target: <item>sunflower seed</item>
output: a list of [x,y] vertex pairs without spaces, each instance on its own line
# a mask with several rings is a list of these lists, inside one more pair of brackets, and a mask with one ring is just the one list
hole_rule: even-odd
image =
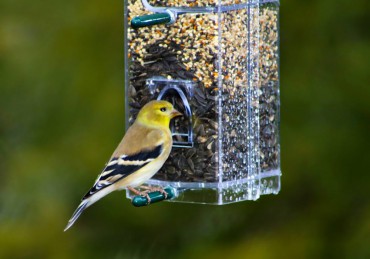
[[[211,182],[218,182],[218,164],[227,169],[222,180],[232,180],[240,174],[238,169],[248,167],[242,158],[246,156],[250,143],[261,143],[252,149],[258,150],[260,166],[263,170],[270,170],[279,166],[278,120],[279,98],[277,11],[273,4],[260,5],[257,13],[252,10],[250,14],[244,9],[222,13],[222,24],[218,24],[218,17],[216,13],[191,15],[187,14],[179,15],[175,23],[168,25],[157,25],[136,30],[129,29],[129,53],[131,57],[128,68],[129,84],[129,122],[133,123],[141,107],[149,101],[157,97],[161,89],[158,88],[151,92],[146,85],[146,79],[161,76],[166,78],[188,80],[195,83],[191,93],[186,91],[192,111],[191,117],[193,125],[193,149],[173,148],[170,156],[161,170],[155,175],[156,179],[172,181]],[[190,119],[183,116],[172,121],[171,126],[172,130],[178,133],[187,133]],[[128,0],[128,17],[147,14],[142,7],[140,1]],[[213,0],[176,0],[176,6],[198,6],[211,5]],[[249,142],[256,136],[248,136],[247,125],[258,125],[260,138]],[[184,103],[176,96],[172,100],[179,111],[185,111]],[[177,134],[173,140],[186,141],[186,137]],[[246,66],[247,54],[252,66]],[[159,5],[167,5],[165,1],[157,1]],[[236,2],[226,0],[225,4],[233,4]],[[221,57],[222,67],[218,66]],[[246,107],[250,100],[251,107]],[[220,87],[218,79],[222,79]],[[250,54],[248,47],[252,50]]]

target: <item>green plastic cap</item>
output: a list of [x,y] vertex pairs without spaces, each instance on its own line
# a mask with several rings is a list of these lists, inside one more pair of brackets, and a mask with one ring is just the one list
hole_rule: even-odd
[[[174,198],[176,195],[176,191],[174,188],[170,187],[167,187],[163,190],[167,193],[167,197],[165,199],[165,195],[162,193],[158,191],[153,192],[149,193],[148,194],[151,200],[150,203],[155,203],[160,201],[167,200]],[[135,196],[132,200],[132,204],[136,207],[140,207],[144,206],[149,205],[147,197],[143,196]]]
[[155,25],[159,24],[163,24],[171,22],[171,17],[169,13],[156,13],[156,14],[140,16],[134,17],[131,21],[131,27],[135,29],[143,27]]

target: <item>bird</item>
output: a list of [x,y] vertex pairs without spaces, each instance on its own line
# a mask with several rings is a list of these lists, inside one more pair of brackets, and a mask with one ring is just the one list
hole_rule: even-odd
[[83,197],[81,202],[73,214],[64,230],[67,231],[77,220],[84,210],[105,196],[116,190],[128,189],[132,191],[136,194],[146,195],[134,188],[143,184],[159,171],[169,156],[172,148],[172,135],[169,127],[171,119],[183,115],[179,111],[175,109],[171,103],[163,100],[155,100],[147,103],[140,110],[134,123],[128,129],[123,138],[100,174],[97,178],[93,186]]

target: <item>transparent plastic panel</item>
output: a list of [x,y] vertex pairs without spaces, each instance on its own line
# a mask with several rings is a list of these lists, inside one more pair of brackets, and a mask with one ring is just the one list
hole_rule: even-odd
[[[173,201],[218,204],[230,203],[245,200],[255,200],[262,194],[277,193],[280,188],[280,173],[278,128],[279,123],[278,32],[278,3],[260,4],[260,1],[249,1],[247,6],[243,2],[219,1],[223,6],[208,13],[178,13],[172,24],[161,24],[135,29],[127,27],[126,47],[125,52],[128,58],[126,62],[126,92],[127,104],[126,108],[128,125],[132,124],[140,108],[152,99],[166,99],[186,115],[171,122],[174,146],[170,156],[163,167],[147,184],[165,187],[169,185],[177,189],[179,196]],[[135,17],[152,13],[143,6],[143,1],[128,0],[125,14],[128,22]],[[151,1],[150,4],[165,5],[191,6],[192,1]],[[199,5],[214,3],[211,1],[194,1]]]
[[166,0],[168,1],[160,0],[139,0],[147,11],[156,12],[164,12],[166,8],[170,10],[180,14],[185,13],[193,13],[216,12],[226,12],[234,10],[242,9],[246,9],[249,5],[257,5],[262,2],[270,2],[274,0],[263,0],[259,1],[249,0],[195,0]]
[[[129,47],[128,54],[131,60],[129,67],[129,101],[130,105],[129,124],[133,123],[140,108],[150,100],[157,99],[161,91],[166,87],[176,85],[182,89],[190,106],[191,114],[186,120],[173,122],[181,129],[179,133],[188,133],[190,124],[192,132],[192,139],[187,140],[174,138],[174,147],[169,158],[163,168],[155,175],[153,179],[175,182],[218,182],[217,143],[218,118],[217,111],[218,107],[217,103],[218,85],[216,68],[218,33],[217,14],[185,14],[178,17],[175,23],[169,26],[157,25],[136,30],[129,28],[128,43]],[[174,103],[176,108],[184,112],[184,102],[173,90],[162,97]],[[128,20],[134,15],[142,14],[137,10],[143,10],[142,7],[132,12],[129,4]],[[185,146],[178,143],[182,141],[189,143]],[[185,85],[192,85],[185,90]]]
[[279,25],[278,21],[279,7],[278,1],[274,3],[266,3],[260,6],[260,29],[259,46],[260,54],[259,65],[260,69],[259,100],[259,107],[260,113],[259,117],[260,131],[260,161],[261,175],[264,179],[261,184],[261,190],[262,194],[277,193],[280,189],[280,151],[279,128],[280,119],[279,72]]
[[189,8],[196,7],[213,6],[217,4],[218,4],[218,0],[147,0],[150,5],[158,7],[187,7]]
[[225,5],[237,5],[245,3],[246,3],[250,0],[197,0],[151,0],[147,0],[148,3],[153,6],[157,7],[183,7],[192,8],[196,7],[213,6],[220,5],[218,4]]
[[221,124],[222,146],[222,159],[223,181],[231,181],[246,178],[248,175],[248,155],[250,155],[248,133],[249,127],[248,123],[250,122],[249,117],[248,100],[249,96],[248,67],[248,9],[242,9],[221,14],[221,42],[222,46],[221,50],[222,96],[221,106],[222,112]]
[[250,5],[245,8],[222,13],[222,20],[221,27],[222,31],[221,38],[222,47],[221,51],[222,55],[222,106],[222,135],[223,141],[222,155],[223,181],[229,183],[230,187],[223,190],[224,202],[229,202],[235,200],[257,199],[259,196],[259,164],[258,147],[259,134],[258,127],[259,123],[258,118],[258,60],[259,55],[258,46],[259,18],[258,5]]

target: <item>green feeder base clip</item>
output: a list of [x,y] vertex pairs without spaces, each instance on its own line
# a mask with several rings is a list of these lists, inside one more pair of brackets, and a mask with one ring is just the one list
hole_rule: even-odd
[[165,200],[169,200],[175,197],[176,197],[176,191],[174,188],[170,187],[168,187],[164,188],[164,190],[167,194],[166,198],[165,195],[159,191],[152,192],[148,193],[148,195],[150,199],[150,204],[148,201],[147,197],[138,195],[133,198],[131,202],[136,207],[140,207],[144,206],[161,201]]

